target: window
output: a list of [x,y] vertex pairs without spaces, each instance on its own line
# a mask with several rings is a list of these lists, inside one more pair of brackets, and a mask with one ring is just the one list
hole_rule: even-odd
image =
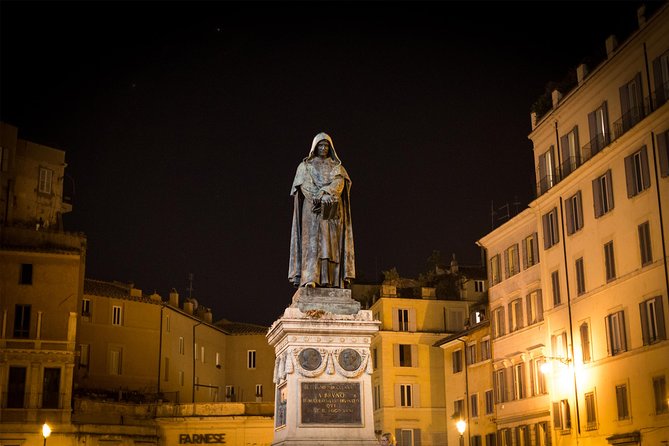
[[513,446],[512,439],[512,433],[511,429],[507,428],[503,429],[498,430],[498,441],[499,439],[498,445],[501,446]]
[[39,171],[38,192],[45,194],[51,194],[52,190],[52,186],[53,170],[41,167],[40,167]]
[[593,197],[595,217],[598,218],[611,211],[614,207],[611,170],[609,169],[605,174],[593,180]]
[[474,286],[475,292],[481,293],[485,291],[485,281],[483,280],[475,280],[474,282]]
[[498,284],[501,280],[500,267],[500,259],[499,255],[494,255],[490,260],[490,281],[492,285]]
[[551,273],[551,281],[553,301],[553,306],[559,306],[562,302],[561,303],[560,285],[559,276],[559,272],[556,270]]
[[590,332],[588,323],[586,321],[580,325],[579,330],[581,343],[582,359],[583,363],[589,363],[591,360],[591,351]]
[[551,445],[549,431],[548,422],[540,422],[535,424],[535,431],[536,435],[535,444],[537,446],[547,446]]
[[641,265],[644,266],[649,264],[653,262],[652,252],[652,248],[650,236],[650,231],[649,222],[647,221],[638,226],[639,245],[640,251]]
[[7,391],[7,403],[6,407],[9,408],[24,409],[26,384],[27,368],[25,367],[20,367],[10,366],[9,371]]
[[410,367],[417,366],[417,345],[401,344],[395,344],[395,366],[404,367]]
[[479,416],[478,405],[478,395],[477,393],[470,395],[470,416],[475,418]]
[[625,329],[624,316],[623,310],[606,316],[607,342],[609,354],[612,356],[619,354],[627,350]]
[[504,307],[499,307],[494,309],[492,313],[493,318],[492,319],[492,329],[493,337],[497,338],[504,335],[505,333],[504,311]]
[[452,418],[461,418],[465,417],[465,409],[464,399],[454,400],[454,412]]
[[374,371],[378,366],[378,351],[376,347],[375,346],[372,350],[372,364]]
[[381,408],[381,392],[380,385],[376,384],[378,385],[374,385],[373,390],[373,399],[374,407],[373,405],[374,410],[377,410]]
[[179,384],[182,388],[185,384],[185,376],[184,371],[179,371]]
[[169,362],[169,357],[165,357],[164,360],[164,381],[169,381],[169,366],[170,360]]
[[553,414],[554,428],[557,430],[567,430],[571,429],[571,418],[569,405],[568,400],[564,399],[553,403]]
[[22,338],[26,339],[29,338],[30,332],[30,325],[31,305],[15,304],[14,330],[13,337],[16,338]]
[[179,337],[179,353],[182,355],[184,355],[185,350],[184,345],[184,339],[183,337]]
[[86,368],[89,366],[90,346],[91,345],[85,344],[80,344],[79,349],[79,367]]
[[91,302],[90,299],[83,298],[82,303],[81,312],[82,316],[90,316],[90,306]]
[[669,397],[666,390],[666,380],[665,376],[657,376],[653,378],[653,387],[655,407],[655,413],[658,414],[669,413]]
[[398,330],[401,331],[409,331],[409,310],[407,309],[397,309],[399,327]]
[[586,429],[588,430],[597,429],[597,421],[595,400],[595,396],[594,392],[589,392],[584,395],[586,410]]
[[519,363],[521,364],[516,364],[513,368],[513,385],[514,399],[517,400],[525,398],[525,376],[524,363]]
[[532,396],[542,395],[547,393],[546,380],[546,375],[541,371],[542,367],[546,362],[545,358],[539,357],[541,358],[532,359],[530,363],[531,376],[532,380],[531,382],[532,392]]
[[604,245],[605,270],[606,276],[606,281],[608,282],[615,279],[616,277],[615,261],[614,252],[613,241],[610,241]]
[[493,391],[488,389],[485,393],[485,408],[486,414],[492,414],[494,411],[494,402]]
[[477,348],[476,343],[471,343],[473,344],[468,344],[466,348],[466,364],[468,365],[475,364],[477,361],[477,357],[476,352]]
[[506,369],[499,369],[494,372],[495,399],[497,403],[507,402],[506,377]]
[[33,264],[22,264],[20,270],[19,284],[24,285],[32,285],[33,277]]
[[508,307],[509,327],[509,333],[516,331],[523,327],[523,316],[522,299],[516,299],[509,303]]
[[491,358],[490,341],[489,337],[481,340],[480,347],[480,353],[481,361],[483,361],[487,360]]
[[487,433],[485,437],[485,446],[497,446],[497,442],[496,433]]
[[48,408],[55,409],[60,408],[60,392],[61,368],[57,368],[45,367],[44,369],[42,391],[42,408]]
[[473,435],[471,438],[471,446],[483,446],[482,439],[483,438],[479,435]]
[[543,215],[542,217],[544,236],[544,249],[548,249],[555,245],[559,243],[558,220],[557,208],[553,208],[551,211]]
[[396,432],[397,433],[396,437],[398,445],[407,446],[416,446],[420,445],[420,429],[397,429]]
[[400,392],[400,407],[413,407],[412,394],[413,384],[399,384]]
[[607,104],[605,101],[602,105],[592,112],[588,114],[589,130],[591,139],[589,143],[592,156],[600,151],[610,143],[610,136],[608,119]]
[[519,262],[518,244],[514,244],[505,250],[504,260],[505,266],[505,273],[506,279],[516,274],[520,271]]
[[560,138],[560,142],[562,157],[562,174],[564,178],[581,165],[581,158],[578,134],[578,128],[576,125],[570,132]]
[[221,353],[217,352],[215,354],[215,366],[218,368],[222,367],[221,366],[220,358],[220,354]]
[[118,376],[122,374],[122,348],[118,347],[111,347],[109,353],[109,364],[108,371],[110,375]]
[[629,418],[629,411],[627,389],[627,384],[622,384],[615,387],[616,398],[617,408],[617,420],[624,420]]
[[573,234],[583,228],[583,217],[582,204],[581,191],[578,192],[566,200],[566,210],[567,230],[567,234],[569,235]]
[[118,326],[122,325],[122,307],[120,306],[112,306],[112,325],[114,325]]
[[[669,176],[669,130],[665,130],[667,131],[662,132],[657,135],[657,147],[659,155],[659,168],[660,174],[662,178]],[[667,93],[669,93],[669,81],[666,85]]]
[[583,258],[582,257],[575,260],[575,270],[577,291],[577,295],[581,295],[585,293],[586,290],[585,285],[585,278]]
[[462,371],[462,350],[457,350],[453,352],[452,353],[452,367],[453,373],[458,373]]
[[258,398],[262,398],[263,396],[263,385],[261,384],[256,384],[255,387],[255,397]]
[[666,331],[664,321],[662,296],[658,296],[639,303],[642,331],[642,336],[644,345],[648,345],[666,339]]
[[567,333],[564,331],[556,334],[551,337],[551,344],[553,355],[558,358],[568,358],[568,350]]
[[555,160],[554,148],[552,145],[548,150],[539,156],[539,186],[541,195],[555,185],[558,181]]
[[529,426],[525,425],[515,427],[516,446],[530,446],[531,442]]
[[537,234],[536,232],[531,235],[527,237],[523,240],[522,247],[523,264],[524,270],[538,263],[539,261],[538,245],[537,240]]
[[[622,86],[619,90],[621,103],[622,115],[621,123],[615,126],[616,133],[618,136],[627,131],[639,122],[645,116],[643,102],[643,98],[641,78],[641,74],[637,73],[635,77],[629,82]],[[622,123],[622,128],[619,127]]]
[[657,108],[664,104],[669,96],[669,50],[652,61],[655,92],[655,100],[656,98],[655,107]]
[[235,388],[231,385],[226,385],[225,388],[225,394],[226,402],[236,402]]
[[625,158],[625,167],[628,198],[632,198],[650,187],[650,176],[649,172],[647,151],[645,146],[640,149],[640,150]]
[[205,348],[206,347],[202,346],[200,348],[200,357],[201,363],[205,364]]
[[256,367],[256,351],[254,350],[248,350],[247,353],[247,368],[250,369],[255,369]]
[[541,291],[542,290],[538,289],[533,291],[526,296],[526,301],[527,313],[528,325],[536,323],[543,320],[543,304]]

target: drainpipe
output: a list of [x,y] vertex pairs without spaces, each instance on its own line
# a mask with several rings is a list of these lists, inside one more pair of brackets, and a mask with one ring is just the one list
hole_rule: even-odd
[[[646,42],[644,42],[643,45],[644,60],[645,72],[647,81],[649,96],[649,108],[648,113],[649,113],[655,110],[655,105],[653,101],[651,89],[651,82],[647,50]],[[643,108],[643,103],[642,106]]]
[[556,152],[557,166],[555,166],[556,172],[559,172],[560,177],[559,180],[561,181],[563,178],[562,166],[561,153],[560,140],[559,138],[558,123],[556,120],[554,124],[555,126],[555,134],[556,142],[555,146],[556,148]]
[[163,321],[163,317],[164,303],[160,308],[159,339],[158,365],[158,368],[157,393],[160,393],[161,383],[161,375],[162,353],[162,345]]
[[470,419],[469,400],[470,398],[468,386],[468,375],[467,352],[466,350],[467,346],[466,341],[462,340],[461,338],[457,338],[457,340],[463,343],[463,354],[465,374],[465,392],[466,396],[465,401],[465,406],[467,427],[468,445],[471,445],[471,428]]
[[570,340],[570,348],[572,368],[574,388],[575,404],[577,429],[576,444],[578,444],[579,437],[581,432],[579,402],[578,397],[576,373],[574,349],[573,325],[572,316],[571,299],[569,282],[569,278],[566,248],[566,235],[564,217],[563,200],[560,196],[560,209],[561,229],[562,237],[563,255],[565,270],[566,292],[569,324]]
[[196,353],[195,330],[196,327],[202,324],[202,322],[198,322],[198,323],[193,325],[192,329],[193,333],[192,341],[193,347],[192,362],[193,360],[192,389],[192,403],[195,403],[195,394],[196,386],[195,382],[196,374]]
[[662,202],[660,192],[657,154],[655,140],[655,136],[654,132],[651,132],[651,141],[653,156],[654,170],[658,204],[659,224],[661,234],[662,252],[662,256],[664,264],[665,286],[669,296],[669,271],[667,263],[667,256],[666,239],[664,231],[663,215],[662,210]]

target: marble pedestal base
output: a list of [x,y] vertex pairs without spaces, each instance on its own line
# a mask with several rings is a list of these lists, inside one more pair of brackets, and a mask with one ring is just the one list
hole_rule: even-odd
[[367,310],[360,310],[360,304],[350,297],[350,290],[319,288],[299,288],[293,297],[293,303],[271,327],[267,335],[268,343],[275,348],[276,358],[274,377],[276,388],[274,440],[272,444],[278,446],[315,446],[320,445],[353,446],[378,446],[374,431],[371,381],[372,365],[370,351],[371,338],[378,331],[380,322],[373,320],[371,312]]

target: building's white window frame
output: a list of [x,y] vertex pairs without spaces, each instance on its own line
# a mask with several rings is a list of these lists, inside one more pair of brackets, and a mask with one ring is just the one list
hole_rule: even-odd
[[495,395],[495,401],[497,404],[505,402],[508,400],[506,380],[506,376],[507,372],[505,368],[501,368],[494,371],[493,374],[494,385]]
[[52,190],[53,178],[54,171],[45,167],[39,167],[38,192],[41,194],[48,194],[48,195],[52,194]]
[[463,370],[463,351],[462,349],[458,349],[454,351],[453,351],[451,355],[452,361],[452,372],[453,374],[462,372]]
[[414,407],[413,394],[413,384],[401,383],[403,384],[399,384],[400,399],[399,403],[399,407],[406,407],[404,408]]
[[500,257],[498,253],[490,258],[490,281],[491,285],[495,285],[501,282],[502,278],[501,273]]
[[606,324],[607,343],[609,355],[614,356],[627,351],[627,342],[624,311],[620,310],[606,316],[605,320]]
[[485,280],[474,280],[474,288],[475,292],[480,293],[485,292]]
[[647,151],[645,146],[624,159],[625,165],[628,198],[631,198],[650,188],[650,176]]
[[553,403],[553,418],[554,428],[557,430],[566,431],[571,429],[571,414],[568,399],[563,399]]
[[256,350],[247,350],[247,369],[256,369]]
[[543,302],[541,289],[535,289],[529,293],[526,297],[527,317],[527,324],[528,326],[539,322],[544,320],[543,313]]
[[518,244],[516,243],[507,248],[504,252],[505,276],[507,279],[519,273],[520,272],[519,251]]
[[657,415],[669,413],[669,396],[667,392],[666,377],[665,375],[659,375],[652,378],[653,385],[654,401],[655,414]]
[[645,266],[653,263],[652,246],[651,238],[650,233],[650,225],[648,220],[638,225],[639,246],[641,265]]
[[557,208],[555,207],[548,212],[542,216],[542,220],[544,233],[544,249],[548,249],[554,246],[559,243],[560,239],[559,234],[558,215]]
[[465,353],[466,359],[466,365],[471,365],[476,363],[477,361],[477,344],[475,341],[467,344]]
[[91,300],[87,298],[83,298],[82,300],[81,315],[84,316],[90,317],[91,315]]
[[538,236],[536,231],[529,236],[524,239],[522,245],[523,263],[523,267],[526,269],[538,263],[539,263]]
[[584,224],[581,192],[580,189],[577,193],[567,198],[565,210],[566,212],[567,234],[571,235],[581,230]]
[[410,322],[409,309],[402,308],[397,309],[398,325],[398,331],[402,331],[406,332],[410,331],[409,326]]
[[508,305],[509,329],[509,333],[514,332],[524,327],[523,311],[522,298],[516,298],[511,301]]
[[627,383],[620,383],[615,386],[616,410],[617,420],[621,421],[630,419],[630,411],[629,396],[628,387]]
[[115,326],[122,326],[123,324],[123,307],[120,305],[112,305],[112,317],[111,324]]
[[258,398],[262,398],[263,396],[263,384],[256,384],[255,387],[255,397]]
[[490,360],[491,358],[491,343],[489,335],[488,337],[482,338],[480,342],[480,360],[483,361]]
[[584,395],[586,422],[586,430],[596,430],[598,425],[597,420],[597,412],[596,395],[594,389],[593,391],[587,392]]
[[582,358],[583,364],[592,362],[592,356],[591,335],[589,323],[586,320],[579,325],[579,331],[581,346]]
[[595,218],[599,218],[608,213],[614,209],[614,204],[613,187],[611,170],[609,169],[606,173],[593,180],[593,191]]
[[645,300],[639,304],[640,315],[641,319],[642,337],[644,345],[649,345],[666,339],[666,328],[664,322],[664,314],[662,296],[659,295],[652,298]]
[[543,357],[539,357],[531,360],[530,364],[531,378],[532,395],[535,396],[543,395],[547,393],[546,376],[542,370],[542,366],[546,363],[546,359]]
[[491,319],[492,326],[492,330],[493,338],[498,338],[506,334],[505,325],[504,310],[504,306],[500,306],[492,310],[492,321]]
[[526,398],[525,381],[525,363],[520,363],[513,366],[513,386],[514,400],[518,400]]

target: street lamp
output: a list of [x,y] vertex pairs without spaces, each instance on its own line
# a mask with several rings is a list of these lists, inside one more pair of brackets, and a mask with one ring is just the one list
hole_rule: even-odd
[[45,422],[42,427],[42,434],[44,438],[44,446],[46,446],[47,440],[51,433],[51,429],[49,425]]
[[467,423],[462,419],[459,419],[456,423],[456,427],[460,435],[460,446],[464,446],[464,440],[463,435],[465,431]]

